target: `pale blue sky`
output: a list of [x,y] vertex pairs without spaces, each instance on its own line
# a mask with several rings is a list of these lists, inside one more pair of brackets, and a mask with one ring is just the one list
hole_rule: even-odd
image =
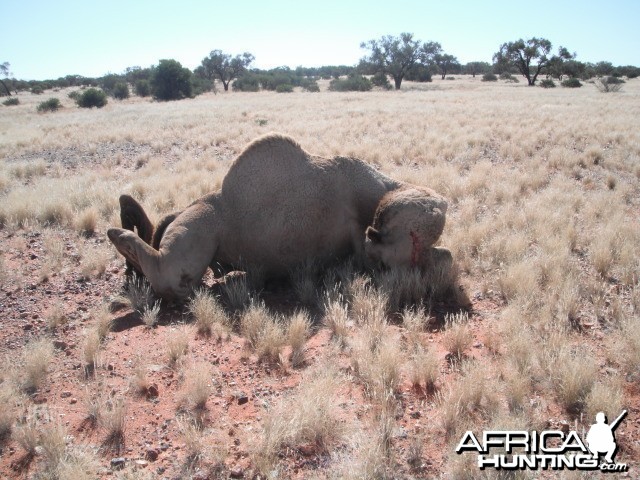
[[234,54],[248,51],[256,57],[255,66],[260,68],[354,64],[366,53],[359,46],[361,42],[388,34],[410,32],[423,41],[436,41],[463,63],[476,60],[490,62],[501,43],[536,36],[548,38],[556,48],[561,45],[578,54],[577,59],[585,62],[610,61],[615,65],[640,65],[640,0],[527,1],[501,0],[487,2],[468,0],[387,0],[383,2],[368,0],[255,0],[223,1],[187,0],[141,0],[71,1],[0,0],[0,14],[3,20],[0,30],[0,62],[9,61],[15,77],[25,79],[57,78],[69,74],[92,76],[123,72],[129,66],[149,67],[164,58],[173,58],[193,70],[213,48]]

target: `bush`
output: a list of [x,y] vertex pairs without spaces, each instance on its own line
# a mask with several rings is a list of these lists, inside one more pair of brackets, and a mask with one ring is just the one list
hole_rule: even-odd
[[151,80],[151,87],[154,98],[165,101],[182,99],[192,97],[191,71],[184,67],[177,61],[164,59],[160,61],[158,66],[153,69]]
[[300,82],[300,86],[305,90],[309,92],[319,92],[320,90],[319,86],[316,80],[314,79],[307,78],[303,78]]
[[600,92],[605,93],[616,92],[620,91],[621,87],[625,82],[622,80],[612,76],[605,77],[596,79],[594,83]]
[[294,88],[292,85],[288,84],[279,84],[276,88],[276,92],[279,93],[292,93]]
[[77,101],[78,106],[82,108],[90,108],[95,107],[100,108],[104,107],[107,103],[107,96],[105,92],[101,90],[94,88],[89,88],[82,93],[79,97]]
[[501,73],[499,78],[504,81],[508,83],[519,83],[519,80],[515,77],[509,72],[504,72],[502,73]]
[[405,76],[405,80],[409,81],[422,82],[432,82],[432,77],[429,68],[423,65],[418,65],[410,69]]
[[77,103],[77,102],[80,97],[81,92],[79,90],[75,90],[69,93],[68,94],[68,98],[72,99],[73,100]]
[[19,104],[19,99],[16,97],[11,97],[9,98],[3,102],[3,105],[8,106],[14,106]]
[[42,94],[44,90],[43,89],[41,86],[35,86],[31,88],[31,93],[34,94],[38,95]]
[[540,86],[543,88],[555,88],[556,86],[553,80],[551,79],[543,79],[542,81],[541,79]]
[[139,80],[135,83],[135,94],[141,97],[146,97],[150,95],[151,90],[150,85],[148,80],[143,79]]
[[129,85],[123,82],[117,82],[113,88],[112,93],[113,97],[119,100],[123,100],[129,98]]
[[499,79],[498,78],[495,74],[491,73],[485,73],[482,78],[482,81],[485,82],[495,82]]
[[580,82],[578,78],[570,78],[565,80],[560,84],[564,87],[569,88],[577,88],[582,87],[582,83]]
[[233,91],[250,92],[257,92],[260,88],[260,84],[259,79],[256,75],[252,74],[247,74],[240,77],[233,82],[232,87]]
[[208,79],[202,78],[192,74],[191,78],[192,92],[192,97],[200,95],[204,93],[214,91],[212,92],[217,93],[215,86],[215,82]]
[[393,89],[392,88],[392,86],[386,74],[381,72],[380,72],[376,74],[371,78],[371,81],[374,86],[383,88],[387,90]]
[[48,112],[52,112],[56,111],[62,107],[59,98],[51,98],[48,100],[40,103],[37,107],[37,111],[41,113]]
[[372,85],[371,81],[361,75],[357,74],[352,74],[346,79],[335,79],[330,82],[329,89],[331,91],[370,91],[373,85]]

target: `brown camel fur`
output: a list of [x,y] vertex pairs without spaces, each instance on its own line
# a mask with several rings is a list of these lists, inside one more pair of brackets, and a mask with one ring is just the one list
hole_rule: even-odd
[[[392,265],[395,257],[402,263],[408,254],[400,252],[413,242],[400,236],[414,232],[422,248],[429,249],[442,233],[447,202],[431,190],[392,180],[360,160],[341,157],[329,159],[308,154],[291,138],[278,135],[268,135],[249,144],[233,163],[219,191],[200,198],[169,222],[156,248],[130,230],[115,228],[109,229],[108,236],[121,254],[145,275],[158,295],[168,298],[185,298],[200,280],[209,265],[220,264],[247,270],[260,269],[267,276],[285,276],[298,266],[310,260],[320,264],[343,258],[352,252],[358,259],[365,260],[365,231],[372,221],[382,199],[395,207],[407,202],[409,214],[400,213],[398,218],[410,220],[410,228],[380,213],[377,227],[370,230],[369,241],[374,237],[380,240],[370,257]],[[411,215],[418,215],[420,219],[411,219]]]

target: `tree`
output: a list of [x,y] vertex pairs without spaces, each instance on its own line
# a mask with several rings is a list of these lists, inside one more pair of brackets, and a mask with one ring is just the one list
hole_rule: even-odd
[[470,62],[465,65],[464,69],[464,73],[472,75],[475,79],[476,74],[481,74],[487,73],[491,71],[491,65],[487,62],[474,61],[476,62]]
[[499,51],[495,54],[493,58],[499,69],[514,67],[527,79],[529,86],[533,86],[541,72],[546,70],[551,62],[555,62],[557,58],[569,60],[575,57],[575,54],[571,55],[566,48],[560,47],[557,56],[550,56],[552,48],[552,44],[548,39],[534,37],[525,41],[521,39],[516,41],[502,44]]
[[161,100],[176,100],[192,96],[191,71],[183,67],[178,61],[171,59],[164,59],[160,61],[158,66],[153,69],[151,80],[151,87],[154,98]]
[[421,45],[419,40],[414,40],[413,34],[403,33],[398,36],[384,36],[379,39],[361,43],[361,48],[370,49],[370,54],[360,60],[360,69],[371,74],[381,73],[389,75],[394,79],[395,89],[399,91],[402,81],[408,72],[418,65],[426,65],[441,49],[441,45],[432,41]]
[[452,55],[441,53],[437,53],[434,57],[434,61],[439,68],[442,76],[443,81],[445,79],[448,72],[452,72],[452,70],[460,70],[461,66],[456,57]]
[[222,83],[225,91],[228,91],[230,82],[246,71],[249,66],[254,60],[254,56],[247,52],[232,58],[231,54],[226,54],[219,50],[212,50],[208,56],[202,60],[201,66],[196,69],[196,75],[213,81],[218,78]]
[[[5,62],[0,64],[0,76],[9,78],[10,73],[10,64],[9,62]],[[6,91],[7,95],[11,97],[11,93],[9,89],[5,83],[1,78],[0,82]]]

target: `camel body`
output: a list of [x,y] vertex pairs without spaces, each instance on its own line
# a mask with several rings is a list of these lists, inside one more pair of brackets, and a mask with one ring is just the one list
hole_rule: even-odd
[[[361,260],[365,259],[365,229],[372,251],[386,253],[369,257],[392,265],[411,258],[412,238],[418,235],[421,250],[431,248],[442,232],[447,203],[444,199],[431,190],[392,180],[360,160],[341,157],[329,159],[308,154],[291,138],[270,134],[250,144],[233,163],[223,181],[220,191],[202,197],[176,216],[166,227],[156,248],[130,230],[113,228],[108,231],[109,238],[131,264],[145,275],[158,295],[168,298],[185,298],[201,279],[209,265],[219,264],[225,268],[258,269],[268,277],[287,275],[298,266],[310,260],[322,264],[354,254]],[[404,213],[389,215],[376,215],[376,211],[382,204],[401,209],[407,197],[419,201]],[[381,218],[377,225],[368,230],[375,216]],[[400,200],[394,202],[395,195],[400,195]]]

